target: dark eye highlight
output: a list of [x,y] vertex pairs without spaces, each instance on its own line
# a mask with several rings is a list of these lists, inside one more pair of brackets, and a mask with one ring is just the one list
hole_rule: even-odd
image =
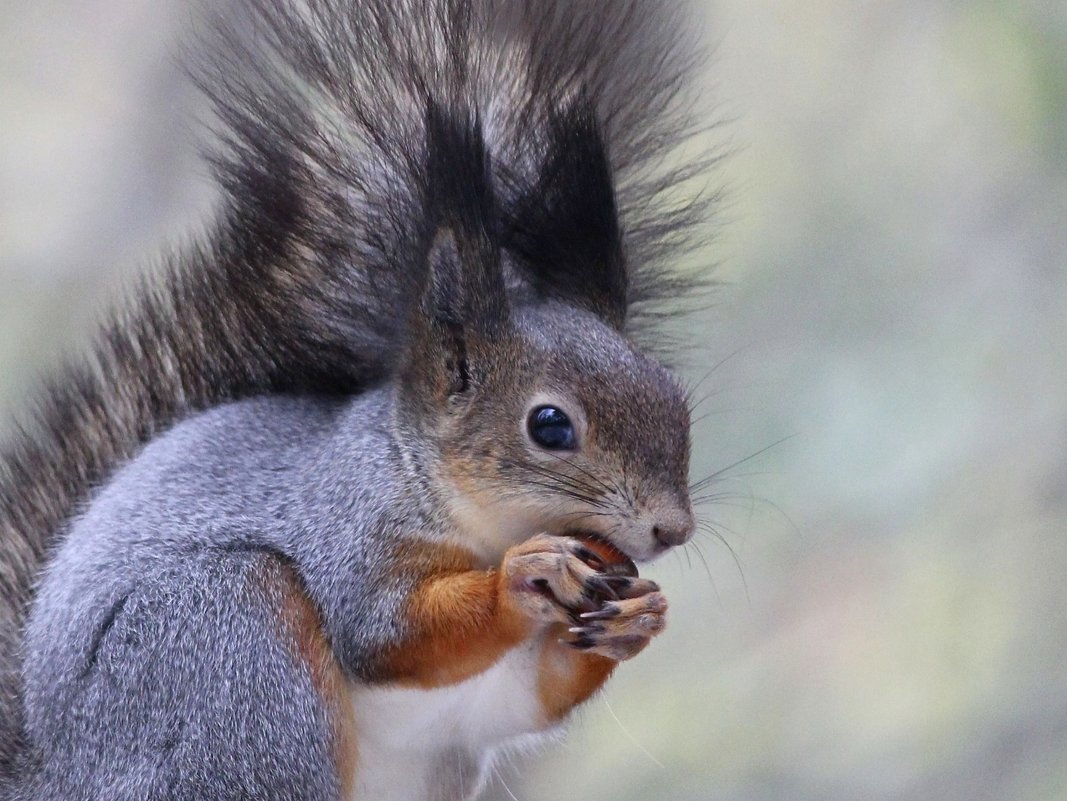
[[561,410],[552,406],[541,406],[534,409],[530,414],[527,425],[530,437],[537,444],[549,450],[567,450],[574,449],[576,445],[576,436],[573,425],[565,413]]

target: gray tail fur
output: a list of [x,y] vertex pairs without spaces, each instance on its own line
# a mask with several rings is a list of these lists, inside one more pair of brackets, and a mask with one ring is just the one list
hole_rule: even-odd
[[[21,740],[18,677],[19,632],[39,568],[68,520],[96,487],[153,435],[195,409],[258,393],[352,393],[387,376],[404,342],[404,323],[421,278],[427,244],[425,120],[430,104],[471,108],[483,123],[502,235],[517,264],[558,270],[573,248],[576,266],[590,248],[568,210],[583,212],[585,150],[594,142],[614,191],[591,193],[592,203],[611,204],[609,226],[621,244],[628,331],[648,345],[663,344],[657,324],[699,282],[676,268],[678,257],[700,231],[711,197],[691,190],[714,160],[713,154],[676,156],[707,120],[694,109],[691,74],[700,57],[690,10],[663,0],[243,0],[234,15],[213,20],[207,56],[191,69],[214,106],[220,142],[211,156],[225,199],[214,230],[204,243],[168,260],[161,281],[145,282],[125,309],[105,324],[88,359],[61,371],[45,386],[21,433],[3,446],[0,463],[0,775],[14,771]],[[554,165],[552,192],[542,192],[547,161]],[[570,281],[586,280],[577,265]],[[578,136],[567,126],[580,116]]]

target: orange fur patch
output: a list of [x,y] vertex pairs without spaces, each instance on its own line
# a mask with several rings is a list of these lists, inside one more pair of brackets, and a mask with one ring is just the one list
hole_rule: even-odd
[[422,544],[412,550],[405,565],[423,577],[410,597],[405,610],[410,635],[386,655],[385,672],[391,680],[428,688],[457,683],[487,670],[508,650],[526,638],[530,631],[530,622],[508,603],[506,583],[499,571],[476,569],[473,555],[452,545]]
[[280,616],[288,641],[295,649],[294,656],[307,667],[313,684],[326,706],[333,730],[331,747],[343,798],[350,797],[354,786],[357,753],[354,718],[347,694],[347,682],[325,634],[319,612],[304,589],[302,580],[293,567],[271,558],[265,561],[263,578],[268,587],[272,584],[280,603]]
[[566,636],[566,626],[560,625],[547,633],[541,655],[537,689],[546,726],[556,722],[564,717],[576,706],[586,700],[603,685],[618,663],[604,656],[577,651],[560,643],[559,639]]

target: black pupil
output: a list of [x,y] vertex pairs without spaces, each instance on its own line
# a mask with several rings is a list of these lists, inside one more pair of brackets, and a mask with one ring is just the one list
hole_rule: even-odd
[[550,449],[569,449],[574,447],[575,437],[573,426],[566,414],[556,407],[543,406],[536,409],[531,413],[528,424],[530,436],[538,445]]

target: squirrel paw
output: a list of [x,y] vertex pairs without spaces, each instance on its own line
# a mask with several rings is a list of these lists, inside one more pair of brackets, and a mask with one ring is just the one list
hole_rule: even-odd
[[565,642],[575,649],[599,654],[615,661],[630,659],[646,647],[650,640],[665,629],[668,604],[665,597],[657,588],[640,594],[630,593],[618,600],[607,601],[597,610],[579,614],[579,624],[568,629],[575,639]]
[[563,641],[575,649],[599,654],[616,661],[629,659],[641,651],[653,637],[665,628],[667,601],[656,582],[633,576],[614,575],[596,570],[587,564],[589,553],[581,541],[573,538],[541,534],[510,549],[504,557],[503,570],[510,599],[527,618],[545,624],[566,623],[575,639]]
[[581,557],[589,555],[580,541],[569,537],[541,534],[509,549],[504,558],[502,569],[510,599],[528,618],[544,624],[559,623],[574,624],[580,614],[600,608],[599,598],[606,596],[617,597],[616,585],[628,584],[633,579],[611,576],[598,572],[585,563]]

